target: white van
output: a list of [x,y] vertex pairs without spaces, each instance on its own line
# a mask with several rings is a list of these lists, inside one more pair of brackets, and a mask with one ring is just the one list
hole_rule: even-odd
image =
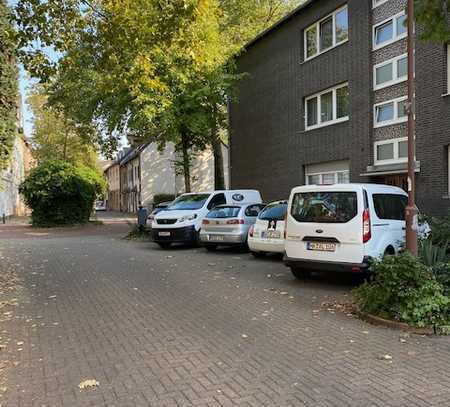
[[301,278],[311,270],[363,272],[368,271],[370,258],[380,258],[386,254],[397,254],[405,241],[405,212],[408,196],[402,189],[392,186],[372,184],[338,184],[334,185],[315,185],[296,187],[291,191],[286,221],[285,264],[290,267],[294,276]]
[[152,223],[152,234],[153,240],[163,248],[168,248],[173,243],[197,244],[199,240],[199,234],[203,220],[210,210],[218,205],[231,204],[258,203],[263,203],[259,191],[253,190],[222,190],[222,191],[191,193],[183,194],[176,199],[163,211],[157,214]]

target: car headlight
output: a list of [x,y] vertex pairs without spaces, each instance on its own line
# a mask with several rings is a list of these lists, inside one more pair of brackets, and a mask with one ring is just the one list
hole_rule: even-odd
[[193,215],[184,216],[178,219],[178,222],[181,223],[187,221],[191,221],[197,218],[197,214],[191,214]]

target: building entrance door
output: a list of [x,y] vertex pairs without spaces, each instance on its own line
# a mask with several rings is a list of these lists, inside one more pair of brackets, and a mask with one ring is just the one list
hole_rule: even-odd
[[395,175],[388,175],[384,177],[384,183],[387,185],[396,186],[403,189],[406,193],[408,190],[407,174],[397,174]]

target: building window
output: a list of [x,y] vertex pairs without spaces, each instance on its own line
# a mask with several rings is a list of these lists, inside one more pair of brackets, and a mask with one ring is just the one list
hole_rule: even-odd
[[400,138],[398,139],[393,139],[384,141],[376,142],[374,146],[375,154],[375,164],[389,164],[393,163],[406,162],[408,158],[408,145],[407,138]]
[[305,60],[310,59],[330,49],[343,43],[348,40],[348,9],[346,5],[305,29],[304,34]]
[[389,0],[373,0],[373,8],[380,6],[380,5],[385,3]]
[[349,169],[344,171],[332,172],[317,173],[313,174],[307,174],[306,179],[306,185],[330,185],[338,183],[350,183],[350,173]]
[[305,117],[305,126],[306,130],[329,125],[345,121],[349,119],[349,95],[348,84],[346,83],[306,98],[305,103],[305,108],[306,112]]
[[374,26],[373,31],[373,48],[378,49],[397,41],[407,36],[406,15],[404,11],[399,14],[388,19]]
[[408,55],[404,54],[374,66],[374,88],[375,90],[387,87],[407,80],[408,71],[407,66],[407,56]]
[[389,101],[377,104],[374,107],[374,127],[381,127],[401,123],[407,121],[407,97],[403,97],[395,99]]

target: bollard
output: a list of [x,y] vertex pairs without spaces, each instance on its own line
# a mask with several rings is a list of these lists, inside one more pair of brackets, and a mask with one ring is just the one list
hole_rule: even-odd
[[2,223],[5,224],[6,224],[6,217],[5,213],[3,213],[2,218]]
[[140,231],[144,231],[146,227],[147,222],[148,212],[146,208],[142,207],[142,205],[140,205],[137,213],[138,227]]

